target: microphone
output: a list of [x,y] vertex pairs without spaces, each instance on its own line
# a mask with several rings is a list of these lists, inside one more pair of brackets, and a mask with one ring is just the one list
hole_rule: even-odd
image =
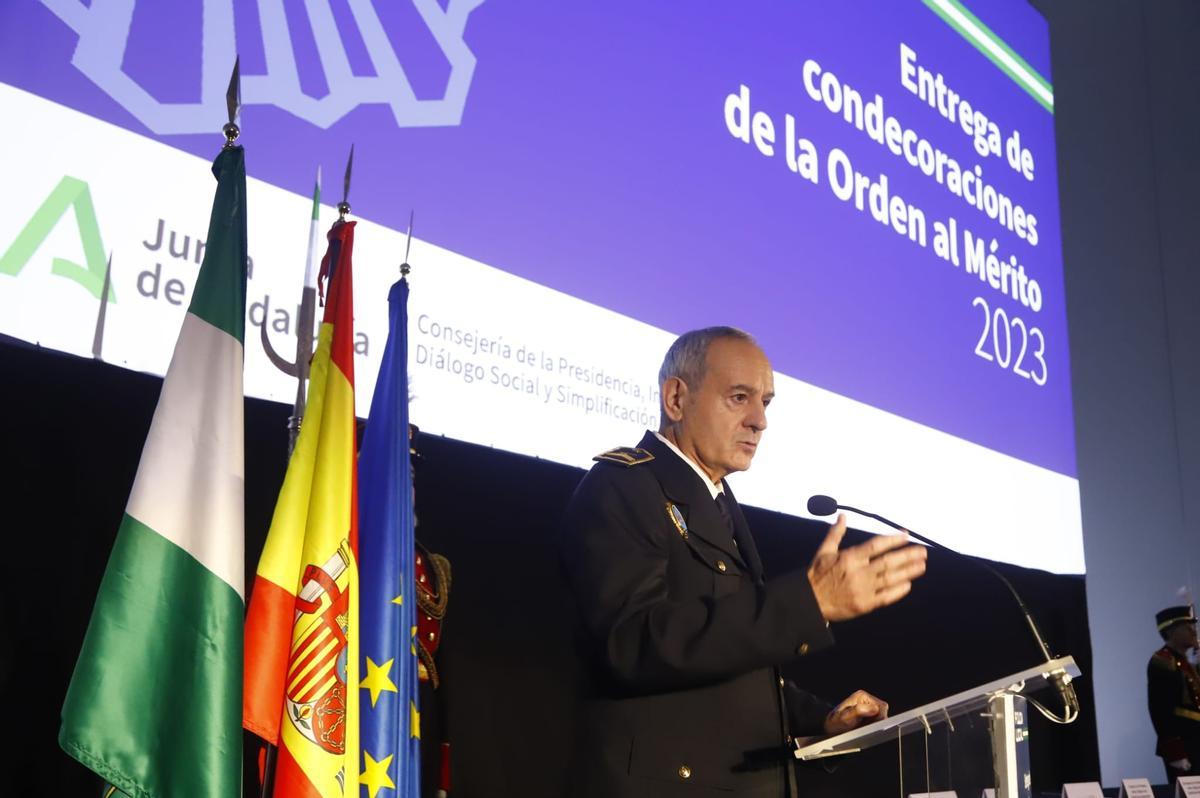
[[813,495],[808,499],[807,508],[810,513],[817,516],[829,516],[840,510],[846,510],[878,521],[899,531],[905,532],[911,537],[933,547],[943,549],[952,553],[958,553],[886,518],[851,506],[838,504],[834,498],[824,495]]
[[[833,497],[818,494],[810,497],[807,503],[807,508],[810,513],[817,516],[829,516],[841,509],[874,519],[892,528],[906,533],[911,537],[949,553],[975,562],[991,573],[1005,585],[1015,600],[1025,619],[1044,658],[1049,662],[1056,659],[1051,653],[1031,613],[1007,578],[985,561],[979,558],[966,555],[921,535],[886,518],[851,506],[839,504]],[[1054,673],[1050,678],[1063,700],[1068,715],[1072,721],[1071,712],[1078,714],[1080,707],[1076,693],[1070,682],[1070,676],[1062,673]]]
[[807,506],[808,513],[818,516],[826,516],[831,515],[838,510],[838,506],[836,500],[831,497],[824,495],[813,495],[808,499]]
[[[930,539],[879,515],[847,505],[839,504],[834,498],[824,495],[812,495],[807,502],[807,511],[818,516],[828,516],[839,510],[844,510],[871,518],[925,543],[930,546],[967,559],[976,560],[978,564],[990,571],[1006,585],[1028,618],[1028,612],[1020,598],[1004,576],[994,569],[985,561],[962,553]],[[1048,659],[1052,659],[1035,625],[1030,617],[1030,622],[1041,649]]]

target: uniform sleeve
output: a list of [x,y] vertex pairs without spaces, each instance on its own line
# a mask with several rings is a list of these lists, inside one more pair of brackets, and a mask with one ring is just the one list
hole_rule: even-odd
[[825,735],[824,722],[834,706],[822,698],[799,688],[793,681],[787,680],[784,686],[784,694],[788,713],[791,735],[800,737]]
[[1158,740],[1156,753],[1167,761],[1175,761],[1186,758],[1188,754],[1186,745],[1178,727],[1181,721],[1173,712],[1179,704],[1182,690],[1181,676],[1172,663],[1156,656],[1151,658],[1147,669],[1148,685],[1148,705],[1151,718]]
[[788,660],[801,653],[831,645],[832,639],[804,571],[787,573],[760,586],[744,575],[737,590],[717,597],[701,591],[681,596],[668,595],[669,557],[687,556],[665,516],[665,502],[652,475],[602,466],[589,473],[574,496],[567,512],[564,533],[564,564],[586,628],[612,678],[630,688],[647,691],[675,689],[715,682]]

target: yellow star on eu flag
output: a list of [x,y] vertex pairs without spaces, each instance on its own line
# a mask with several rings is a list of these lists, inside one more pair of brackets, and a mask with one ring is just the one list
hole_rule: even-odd
[[394,663],[394,659],[390,659],[381,665],[376,665],[370,658],[366,657],[367,675],[360,681],[360,688],[369,690],[371,694],[371,705],[374,707],[381,692],[387,691],[392,692],[398,692],[398,688],[389,678],[390,669]]
[[385,787],[395,789],[395,784],[387,772],[395,755],[390,755],[379,761],[375,761],[369,753],[364,750],[364,766],[358,783],[367,787],[370,798],[375,798],[380,790]]

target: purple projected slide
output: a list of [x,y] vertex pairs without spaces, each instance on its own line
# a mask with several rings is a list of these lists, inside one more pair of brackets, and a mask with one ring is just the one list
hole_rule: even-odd
[[320,162],[330,200],[353,141],[356,171],[351,200],[357,214],[400,230],[416,207],[418,234],[435,244],[669,331],[727,322],[752,331],[784,374],[1067,476],[1075,475],[1047,25],[1023,0],[803,3],[550,3],[453,0],[377,4],[293,0],[177,3],[23,0],[0,10],[0,81],[197,155],[211,158],[235,49],[242,62],[245,136],[252,176],[307,196]]

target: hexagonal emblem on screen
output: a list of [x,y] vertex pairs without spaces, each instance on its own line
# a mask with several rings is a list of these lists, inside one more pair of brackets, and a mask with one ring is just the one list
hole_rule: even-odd
[[[410,0],[416,14],[449,66],[442,97],[420,98],[393,43],[403,31],[388,31],[372,0],[348,0],[349,16],[336,20],[331,0],[305,0],[306,18],[289,17],[283,0],[256,0],[266,74],[249,74],[243,69],[241,100],[244,106],[273,105],[325,130],[362,104],[388,105],[398,127],[456,126],[460,123],[477,60],[463,39],[468,17],[485,0]],[[76,0],[39,0],[80,37],[71,63],[97,86],[157,135],[210,133],[216,120],[224,119],[226,89],[239,42],[233,0],[202,0],[202,22],[193,33],[200,36],[200,83],[197,102],[162,102],[124,68],[132,30],[152,0],[94,0],[87,6]],[[303,66],[321,71],[327,91],[318,97],[301,88],[301,59],[296,48],[297,36],[311,37],[314,53]],[[353,70],[345,33],[354,36],[357,58],[369,68]]]

